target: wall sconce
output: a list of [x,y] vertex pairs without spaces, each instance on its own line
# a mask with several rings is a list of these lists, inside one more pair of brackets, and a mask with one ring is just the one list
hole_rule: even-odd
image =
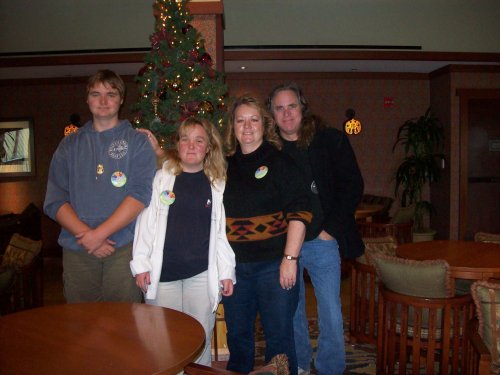
[[77,114],[75,113],[70,116],[70,124],[65,127],[64,130],[64,136],[67,136],[77,131],[80,125],[80,116]]
[[360,120],[355,118],[355,111],[352,109],[347,109],[345,114],[346,114],[347,119],[344,123],[344,129],[346,133],[350,135],[354,134],[356,135],[360,133],[361,133],[362,127]]

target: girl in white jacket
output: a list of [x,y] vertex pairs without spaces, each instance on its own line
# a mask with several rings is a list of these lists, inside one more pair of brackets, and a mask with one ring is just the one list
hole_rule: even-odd
[[[231,296],[235,281],[235,255],[226,238],[226,222],[223,201],[226,173],[226,165],[222,150],[222,145],[218,131],[209,121],[203,119],[188,118],[179,127],[176,137],[176,148],[167,152],[162,167],[155,175],[151,203],[137,218],[133,250],[133,260],[129,263],[137,285],[144,292],[146,303],[170,308],[187,313],[197,319],[203,325],[206,335],[205,348],[196,362],[205,365],[211,365],[211,339],[215,321],[215,314],[221,295]],[[158,147],[157,140],[148,132],[153,147]]]

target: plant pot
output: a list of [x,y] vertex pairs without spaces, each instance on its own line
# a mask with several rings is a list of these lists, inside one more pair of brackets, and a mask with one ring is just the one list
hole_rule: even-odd
[[437,231],[433,229],[426,229],[426,230],[418,232],[413,232],[412,234],[413,238],[413,242],[415,242],[432,241]]

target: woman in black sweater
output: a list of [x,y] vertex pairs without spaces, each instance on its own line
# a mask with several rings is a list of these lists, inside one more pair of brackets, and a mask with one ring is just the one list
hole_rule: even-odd
[[263,327],[266,340],[266,362],[277,354],[284,353],[288,356],[291,373],[296,374],[297,368],[293,332],[293,318],[298,301],[297,274],[297,260],[305,233],[305,225],[310,222],[312,217],[309,199],[299,171],[290,157],[281,152],[281,143],[274,129],[274,122],[261,104],[252,96],[243,96],[236,100],[230,111],[230,122],[226,130],[225,141],[229,153],[227,179],[224,201],[227,219],[227,236],[236,256],[236,280],[233,296],[223,299],[228,332],[227,336],[230,355],[227,369],[247,373],[254,368],[254,334],[255,320],[258,312]]

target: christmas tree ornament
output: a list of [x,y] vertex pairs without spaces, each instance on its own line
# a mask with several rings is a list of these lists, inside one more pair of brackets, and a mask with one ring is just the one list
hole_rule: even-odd
[[190,83],[192,87],[196,87],[196,86],[200,85],[203,80],[203,76],[201,75],[194,75],[190,81]]
[[211,102],[206,100],[201,102],[200,101],[198,113],[201,114],[212,114],[214,110],[214,108]]
[[169,85],[172,90],[176,92],[178,92],[182,90],[182,80],[178,77],[177,77],[170,81],[169,80]]
[[211,56],[207,53],[206,52],[202,54],[199,60],[203,65],[212,66],[213,63],[212,60]]

